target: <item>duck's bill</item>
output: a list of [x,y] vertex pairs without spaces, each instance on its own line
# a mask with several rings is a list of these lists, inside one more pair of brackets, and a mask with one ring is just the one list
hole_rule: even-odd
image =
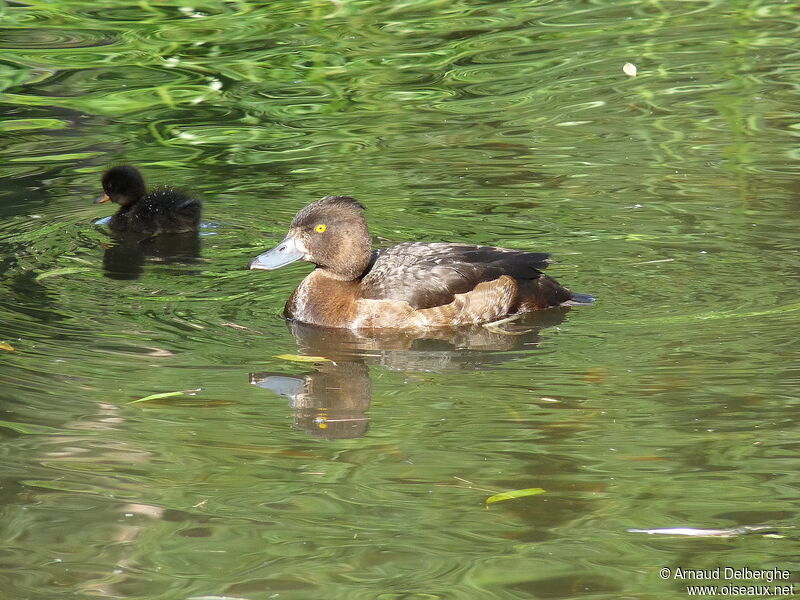
[[294,237],[290,235],[274,248],[254,258],[249,264],[249,269],[272,270],[279,268],[302,259],[305,253],[298,245]]
[[111,198],[106,194],[104,194],[104,195],[98,198],[93,202],[95,203],[103,203],[111,201]]

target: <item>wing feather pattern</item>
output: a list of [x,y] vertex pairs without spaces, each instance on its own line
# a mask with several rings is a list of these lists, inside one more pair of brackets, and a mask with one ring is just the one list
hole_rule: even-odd
[[532,253],[485,246],[441,243],[407,242],[374,252],[372,267],[362,279],[363,298],[372,299],[406,301],[413,309],[423,309],[450,304],[456,295],[471,291],[481,282],[497,280],[501,275],[508,275],[520,281],[535,280],[543,275],[540,270],[546,268],[549,262],[547,253]]

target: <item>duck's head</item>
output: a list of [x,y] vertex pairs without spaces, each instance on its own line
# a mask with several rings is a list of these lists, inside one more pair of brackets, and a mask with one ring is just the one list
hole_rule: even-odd
[[135,167],[125,165],[114,167],[105,172],[102,178],[102,184],[104,195],[95,202],[99,203],[111,201],[124,206],[128,205],[138,200],[145,195],[145,185],[144,180],[140,172]]
[[249,263],[249,269],[273,270],[301,259],[315,264],[327,275],[333,278],[348,281],[354,280],[363,274],[369,264],[371,255],[371,240],[363,213],[364,207],[352,198],[345,196],[326,196],[299,211],[292,222],[287,237],[273,249],[258,256]]

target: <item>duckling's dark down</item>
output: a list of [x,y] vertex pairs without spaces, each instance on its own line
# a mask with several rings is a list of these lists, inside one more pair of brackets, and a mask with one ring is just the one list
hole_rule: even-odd
[[111,201],[120,205],[119,210],[110,218],[109,227],[114,231],[156,234],[165,233],[183,233],[197,230],[200,224],[201,202],[171,188],[158,188],[147,193],[142,175],[135,167],[123,165],[114,167],[105,172],[102,178],[102,186],[105,194],[97,202]]
[[514,315],[556,306],[565,306],[592,303],[594,297],[574,293],[540,271],[549,263],[548,254],[464,244],[408,242],[380,250],[371,251],[371,240],[363,214],[364,207],[349,196],[328,196],[302,209],[293,220],[288,236],[276,247],[250,261],[249,269],[273,270],[302,258],[318,266],[299,285],[287,302],[284,311],[286,317],[317,326],[336,328],[429,328],[493,322]]

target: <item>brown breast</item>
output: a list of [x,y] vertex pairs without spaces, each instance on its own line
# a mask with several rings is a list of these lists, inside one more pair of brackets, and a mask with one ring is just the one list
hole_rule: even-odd
[[321,269],[314,269],[300,284],[295,290],[287,302],[284,311],[284,316],[306,323],[323,327],[344,328],[350,327],[356,318],[356,303],[359,285],[357,281],[341,281],[326,276]]

